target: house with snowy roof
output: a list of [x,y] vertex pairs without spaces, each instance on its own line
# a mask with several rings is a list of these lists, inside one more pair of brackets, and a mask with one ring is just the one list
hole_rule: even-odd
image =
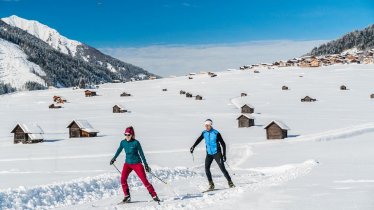
[[290,128],[282,122],[280,121],[273,120],[264,127],[265,130],[266,128],[266,135],[267,139],[282,139],[287,138],[288,132],[289,129],[290,131]]
[[69,128],[69,138],[73,138],[90,137],[96,137],[99,132],[98,130],[94,129],[90,123],[86,120],[74,120],[66,127]]
[[41,142],[45,139],[44,138],[42,134],[44,134],[44,132],[39,125],[35,124],[20,123],[19,122],[11,132],[12,133],[14,133],[14,144],[20,143],[21,142],[25,144],[30,143],[34,143]]
[[113,108],[113,113],[124,113],[128,111],[122,106],[120,105],[114,105]]

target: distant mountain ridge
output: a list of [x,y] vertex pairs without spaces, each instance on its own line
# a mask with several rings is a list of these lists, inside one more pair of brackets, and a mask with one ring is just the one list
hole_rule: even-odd
[[[111,57],[102,53],[96,49],[80,42],[66,38],[53,29],[36,21],[32,21],[20,18],[16,16],[11,16],[0,20],[0,95],[1,93],[1,87],[5,84],[18,90],[27,89],[40,89],[47,86],[62,87],[69,87],[78,85],[79,81],[83,79],[88,84],[97,84],[101,82],[111,82],[114,80],[126,81],[132,79],[146,79],[157,75],[152,74],[141,68]],[[19,82],[17,78],[20,78]]]
[[352,32],[346,34],[340,38],[326,43],[312,49],[310,53],[307,54],[309,55],[316,56],[334,54],[339,54],[344,52],[345,51],[356,48],[359,50],[369,50],[373,48],[374,48],[374,24],[373,24],[361,30],[356,30]]

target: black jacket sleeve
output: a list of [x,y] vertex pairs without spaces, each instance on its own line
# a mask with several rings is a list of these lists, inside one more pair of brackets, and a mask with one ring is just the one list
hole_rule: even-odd
[[217,134],[217,139],[218,143],[222,146],[223,151],[221,152],[223,152],[223,156],[227,155],[226,154],[226,145],[220,133]]
[[195,142],[193,146],[191,146],[195,148],[204,138],[203,133],[202,133]]

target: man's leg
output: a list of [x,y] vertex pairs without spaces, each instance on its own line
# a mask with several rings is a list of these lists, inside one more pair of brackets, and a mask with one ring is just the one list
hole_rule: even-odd
[[214,181],[212,179],[212,177],[210,169],[213,159],[214,159],[212,155],[207,154],[206,156],[205,163],[205,171],[208,181],[210,182]]
[[230,183],[231,179],[231,178],[227,170],[226,170],[222,156],[222,154],[220,153],[218,153],[214,155],[214,158],[218,165],[220,169],[224,175],[228,182],[229,181]]

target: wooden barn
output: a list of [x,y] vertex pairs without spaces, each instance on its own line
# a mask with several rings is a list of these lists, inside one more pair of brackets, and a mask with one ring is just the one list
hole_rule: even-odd
[[314,102],[317,100],[308,96],[306,96],[300,100],[302,101],[300,102]]
[[186,94],[186,91],[181,90],[180,93],[181,95]]
[[288,86],[282,86],[282,90],[289,90]]
[[340,88],[340,90],[347,90],[347,87],[345,85],[341,85]]
[[128,111],[122,106],[120,105],[114,105],[113,108],[113,113],[124,113]]
[[69,138],[91,137],[96,137],[99,132],[98,130],[94,129],[88,121],[84,120],[74,120],[66,127],[69,128]]
[[203,100],[203,97],[199,95],[196,95],[195,98],[197,100]]
[[284,123],[277,121],[272,121],[266,126],[265,126],[267,139],[282,139],[287,138],[289,127],[284,124]]
[[96,96],[96,94],[97,96],[96,91],[86,90],[85,93],[85,97],[89,97]]
[[245,93],[241,93],[241,97],[244,97],[248,95]]
[[249,114],[254,113],[254,107],[248,104],[246,104],[242,106],[241,109],[241,113],[244,113]]
[[52,104],[50,106],[49,104],[49,109],[58,109],[63,107],[58,105]]
[[124,97],[131,96],[131,94],[124,92],[120,94],[120,97]]
[[249,127],[254,126],[254,118],[248,115],[244,114],[243,114],[237,118],[238,122],[238,127],[240,128],[245,127]]
[[14,144],[20,143],[21,142],[25,144],[29,143],[33,143],[42,142],[44,139],[43,135],[44,133],[40,126],[36,124],[30,124],[20,123],[15,126],[15,128],[10,132],[13,133],[14,133]]
[[53,101],[57,103],[64,103],[68,101],[64,98],[60,96],[53,96]]

